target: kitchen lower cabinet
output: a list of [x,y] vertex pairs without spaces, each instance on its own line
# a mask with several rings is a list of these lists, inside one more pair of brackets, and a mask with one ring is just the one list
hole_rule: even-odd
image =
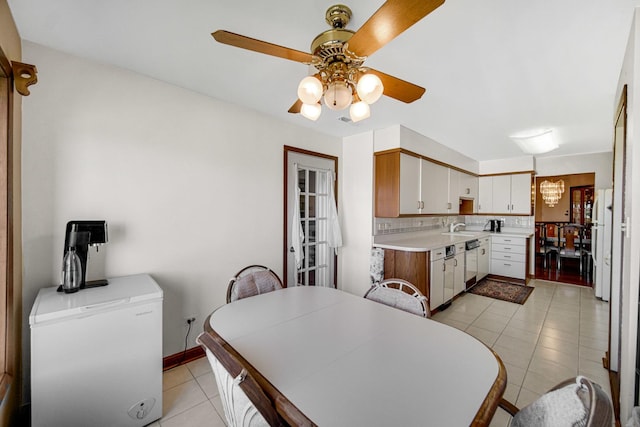
[[453,297],[461,293],[466,289],[465,274],[465,243],[456,244],[456,254],[454,260],[454,268],[453,291]]
[[507,277],[525,280],[527,267],[527,239],[523,237],[510,237],[493,235],[495,236],[491,236],[492,241],[491,250],[491,274]]
[[414,252],[384,249],[384,279],[397,278],[405,280],[413,284],[428,298],[429,296],[429,269],[427,252]]
[[480,245],[478,248],[478,268],[476,278],[476,282],[478,282],[484,278],[489,274],[491,265],[491,237],[484,237],[480,239]]
[[445,248],[442,248],[431,251],[431,258],[430,285],[429,306],[432,311],[443,304],[445,301],[445,293],[444,289],[446,264],[444,259],[445,253]]

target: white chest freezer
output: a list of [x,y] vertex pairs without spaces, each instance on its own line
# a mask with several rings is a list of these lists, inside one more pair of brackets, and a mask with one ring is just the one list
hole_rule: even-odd
[[56,286],[39,290],[29,317],[31,332],[31,415],[33,427],[144,426],[162,417],[162,309],[163,291],[148,274],[109,278],[109,284],[103,287],[84,289],[72,294],[56,292]]

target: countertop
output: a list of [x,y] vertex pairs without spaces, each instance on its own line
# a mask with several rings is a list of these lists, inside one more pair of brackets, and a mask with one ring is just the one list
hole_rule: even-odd
[[534,232],[527,229],[509,229],[499,233],[486,231],[474,230],[464,230],[453,233],[435,232],[417,232],[403,233],[375,236],[373,246],[385,249],[397,250],[411,252],[424,252],[433,250],[438,248],[488,236],[498,236],[528,238],[532,236]]

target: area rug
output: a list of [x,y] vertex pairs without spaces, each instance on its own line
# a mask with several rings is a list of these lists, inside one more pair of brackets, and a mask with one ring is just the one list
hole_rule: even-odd
[[485,278],[469,290],[468,292],[496,299],[520,304],[524,304],[534,288],[528,286],[489,279]]

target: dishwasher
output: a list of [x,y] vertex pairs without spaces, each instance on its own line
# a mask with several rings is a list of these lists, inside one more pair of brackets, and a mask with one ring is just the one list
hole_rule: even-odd
[[476,284],[476,279],[478,271],[478,248],[480,245],[479,239],[474,239],[466,242],[465,245],[465,275],[466,291],[472,287]]

